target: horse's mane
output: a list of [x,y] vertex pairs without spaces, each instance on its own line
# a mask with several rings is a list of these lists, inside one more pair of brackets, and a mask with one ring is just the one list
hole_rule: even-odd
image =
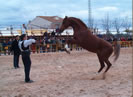
[[69,19],[75,20],[79,23],[81,23],[79,24],[85,27],[88,28],[85,23],[82,23],[84,22],[79,19],[74,17],[69,17]]

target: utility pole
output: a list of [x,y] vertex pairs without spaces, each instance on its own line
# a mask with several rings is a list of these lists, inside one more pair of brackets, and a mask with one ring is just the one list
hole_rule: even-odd
[[88,26],[91,30],[92,27],[91,26],[92,21],[91,20],[91,0],[88,0]]

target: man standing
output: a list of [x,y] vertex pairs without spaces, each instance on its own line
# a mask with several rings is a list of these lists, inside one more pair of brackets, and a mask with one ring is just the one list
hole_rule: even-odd
[[31,62],[30,55],[30,51],[29,47],[31,44],[37,42],[33,39],[28,39],[27,41],[27,35],[26,34],[22,34],[20,38],[21,38],[21,41],[19,43],[19,47],[21,51],[23,64],[24,64],[25,78],[25,82],[28,83],[34,82],[31,80],[30,79],[30,74]]
[[13,51],[14,56],[13,60],[14,66],[15,69],[19,68],[19,57],[21,53],[21,52],[18,45],[19,38],[18,34],[15,38],[16,39],[12,42],[11,47],[11,51]]
[[23,24],[22,27],[22,34],[26,34],[27,32],[27,28],[25,24]]

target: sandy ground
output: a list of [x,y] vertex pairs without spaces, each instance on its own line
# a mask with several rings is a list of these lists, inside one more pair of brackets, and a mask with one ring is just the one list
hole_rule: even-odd
[[[31,56],[32,62],[31,75],[31,79],[34,80],[34,83],[25,83],[24,80],[24,70],[21,58],[20,56],[20,68],[18,69],[14,69],[13,66],[13,56],[0,56],[0,97],[131,97],[132,93],[132,49],[130,48],[123,48],[122,50],[121,48],[121,53],[119,58],[114,64],[113,59],[111,55],[110,60],[113,65],[107,74],[105,80],[101,79],[103,71],[99,74],[97,74],[97,72],[100,67],[98,59],[96,55],[96,54],[82,50],[84,51],[72,51],[70,55],[64,52],[53,53],[41,54],[32,54]],[[97,78],[93,80],[92,81],[93,78]]]

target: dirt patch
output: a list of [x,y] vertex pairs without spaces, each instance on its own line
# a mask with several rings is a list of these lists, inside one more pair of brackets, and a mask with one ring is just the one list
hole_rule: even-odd
[[[102,80],[101,77],[103,76],[103,72],[99,74],[97,74],[97,72],[100,67],[98,59],[96,55],[96,54],[82,50],[84,51],[72,51],[70,55],[64,52],[53,53],[33,54],[31,56],[32,61],[31,74],[31,79],[35,81],[34,83],[29,83],[31,84],[24,83],[24,70],[22,62],[20,56],[20,68],[18,69],[14,69],[13,66],[13,56],[0,56],[0,97],[54,97],[131,97],[132,93],[132,49],[130,48],[123,48],[122,50],[121,48],[121,53],[119,58],[114,64],[113,59],[111,55],[110,60],[113,65],[107,74],[105,80]],[[98,79],[93,79],[94,77]]]

